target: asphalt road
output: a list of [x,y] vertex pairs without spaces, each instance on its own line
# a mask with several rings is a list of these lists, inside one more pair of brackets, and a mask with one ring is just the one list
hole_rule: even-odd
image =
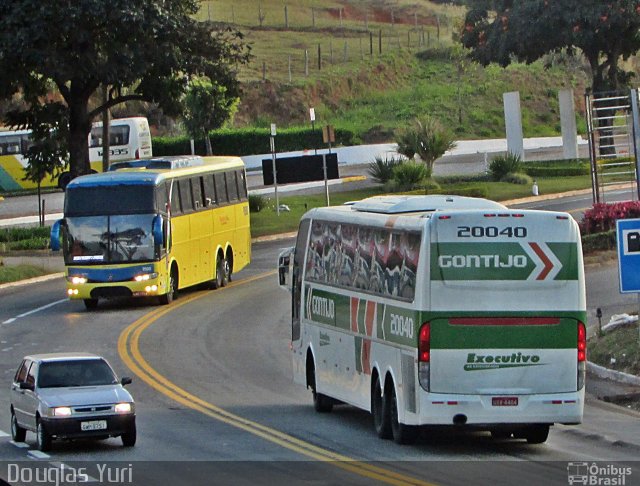
[[[10,463],[29,468],[66,464],[78,468],[96,468],[97,463],[131,470],[136,484],[266,484],[270,483],[351,484],[393,483],[398,484],[514,484],[566,484],[568,462],[581,461],[604,463],[635,460],[640,449],[638,414],[590,400],[585,411],[585,423],[579,427],[555,426],[546,445],[530,446],[520,441],[500,442],[491,440],[488,434],[448,429],[426,429],[415,446],[401,446],[376,438],[369,414],[344,405],[331,414],[314,413],[309,392],[292,384],[289,357],[289,296],[278,287],[274,271],[277,252],[292,241],[255,243],[251,267],[237,274],[232,285],[219,291],[187,290],[169,308],[141,302],[119,302],[100,306],[97,312],[86,312],[82,303],[63,300],[64,281],[60,278],[35,285],[0,289],[0,374],[7,389],[21,357],[32,352],[83,350],[106,355],[120,375],[133,375],[134,383],[128,387],[137,401],[139,440],[134,449],[124,449],[118,441],[56,443],[46,457],[34,451],[34,434],[27,433],[26,448],[9,441],[8,395],[0,393],[0,478],[7,478]],[[640,477],[640,469],[634,469],[635,477]]]

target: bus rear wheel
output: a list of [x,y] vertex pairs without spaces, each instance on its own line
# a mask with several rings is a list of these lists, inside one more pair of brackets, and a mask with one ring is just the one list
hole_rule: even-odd
[[392,382],[387,394],[389,402],[390,410],[389,410],[391,425],[391,429],[394,442],[401,444],[413,444],[419,435],[419,428],[416,426],[411,426],[399,423],[397,400],[394,387]]
[[392,437],[391,425],[387,397],[383,397],[379,377],[376,377],[372,390],[371,405],[373,421],[375,430],[379,438],[384,439],[391,439]]
[[543,443],[547,440],[549,432],[549,425],[540,424],[542,425],[532,425],[526,428],[523,434],[524,437],[529,444],[539,444]]
[[220,255],[217,260],[216,269],[216,274],[214,282],[214,288],[220,288],[225,287],[228,283],[228,276],[229,278],[228,269],[228,264],[225,258]]

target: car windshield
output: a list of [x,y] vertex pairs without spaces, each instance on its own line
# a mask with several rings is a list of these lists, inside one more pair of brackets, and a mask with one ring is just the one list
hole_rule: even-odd
[[155,256],[155,251],[152,230],[153,214],[129,214],[131,215],[108,216],[72,217],[66,218],[65,258],[67,264],[97,264],[152,261]]
[[109,365],[104,360],[98,359],[92,360],[82,360],[46,362],[41,364],[39,369],[37,385],[40,388],[70,387],[87,386],[109,385],[117,383],[117,379]]

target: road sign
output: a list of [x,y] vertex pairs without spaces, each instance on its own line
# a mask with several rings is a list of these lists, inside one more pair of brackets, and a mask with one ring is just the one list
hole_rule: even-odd
[[640,292],[640,219],[625,219],[616,221],[617,235],[617,242],[620,281],[620,292],[625,293]]

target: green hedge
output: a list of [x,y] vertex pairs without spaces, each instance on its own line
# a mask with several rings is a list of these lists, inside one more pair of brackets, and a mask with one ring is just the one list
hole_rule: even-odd
[[582,236],[582,242],[583,252],[587,253],[595,251],[610,250],[616,249],[617,242],[616,241],[616,230],[611,230],[609,231],[600,233],[596,233]]
[[6,243],[7,242],[15,242],[37,238],[42,238],[49,239],[51,227],[46,227],[26,227],[4,228],[0,230],[0,242]]
[[[211,142],[214,155],[238,155],[238,156],[270,153],[270,130],[266,128],[246,128],[244,129],[230,129],[218,130],[210,133]],[[275,139],[276,152],[284,152],[327,147],[322,141],[322,129],[313,130],[307,127],[297,128],[278,129]],[[190,137],[186,136],[178,137],[154,137],[152,142],[154,156],[182,155],[191,153]],[[355,145],[357,141],[355,133],[347,129],[335,128],[336,143],[332,145]],[[195,140],[195,152],[199,155],[206,155],[204,139]]]
[[588,160],[584,159],[579,159],[575,160],[553,160],[528,162],[523,164],[524,171],[531,177],[561,177],[587,175],[590,173],[590,164]]

